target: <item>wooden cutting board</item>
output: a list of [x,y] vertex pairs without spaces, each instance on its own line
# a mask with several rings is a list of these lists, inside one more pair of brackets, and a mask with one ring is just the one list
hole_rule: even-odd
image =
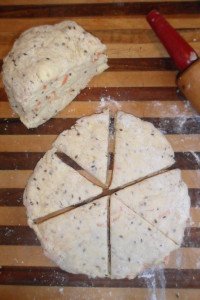
[[[176,69],[145,20],[145,14],[153,8],[159,9],[200,54],[200,2],[196,1],[143,2],[143,0],[122,2],[106,0],[74,0],[30,0],[0,0],[0,60],[8,52],[13,42],[23,30],[40,24],[52,24],[66,18],[74,20],[98,37],[108,46],[109,63],[110,67],[107,71],[92,80],[87,88],[67,107],[53,119],[36,129],[27,130],[10,108],[0,80],[0,266],[0,299],[137,299],[157,299],[178,299],[200,299],[200,117],[176,91],[175,83]],[[80,117],[91,114],[102,108],[106,103],[113,102],[121,109],[151,122],[165,133],[172,145],[176,154],[176,164],[182,171],[183,177],[189,188],[191,199],[191,221],[186,230],[181,249],[171,254],[164,268],[160,268],[131,280],[88,279],[86,276],[69,274],[62,271],[46,258],[34,233],[27,225],[25,211],[22,202],[23,190],[29,176],[40,158],[60,132],[70,127]]]

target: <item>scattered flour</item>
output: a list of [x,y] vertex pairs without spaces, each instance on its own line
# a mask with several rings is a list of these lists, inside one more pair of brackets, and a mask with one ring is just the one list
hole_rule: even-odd
[[17,258],[14,258],[14,260],[18,265],[19,262]]
[[143,272],[142,274],[137,277],[139,278],[143,278],[145,281],[146,285],[148,289],[149,297],[148,295],[148,300],[164,300],[166,299],[165,292],[166,281],[164,273],[164,267],[163,265],[159,265]]
[[59,293],[62,294],[64,293],[64,288],[62,287],[63,288],[59,288]]
[[200,157],[193,151],[189,151],[194,157],[196,161],[198,166],[200,167]]
[[11,236],[14,231],[14,229],[7,227],[6,228],[5,236]]
[[178,120],[177,120],[176,124],[176,128],[178,133],[182,133],[183,127],[184,127],[187,120],[187,118],[186,117],[182,117]]
[[104,108],[108,108],[112,111],[120,110],[121,106],[120,103],[114,100],[109,96],[107,97],[103,97],[101,98],[99,106],[97,108],[97,112],[101,112]]
[[183,259],[182,252],[180,253],[181,252],[176,252],[176,267],[177,269],[181,269],[181,267],[183,263]]
[[193,51],[190,53],[190,61],[194,61],[198,58],[196,53]]
[[71,108],[70,110],[69,108],[67,112],[70,113],[75,112],[75,108]]
[[182,101],[180,106],[179,101],[169,101],[169,103],[168,104],[164,101],[160,101],[154,100],[150,107],[146,106],[146,107],[144,111],[144,117],[148,116],[150,110],[154,113],[150,116],[153,118],[158,118],[158,122],[156,125],[164,135],[172,131],[172,133],[183,134],[188,132],[188,127],[191,122],[192,124],[197,117],[198,119],[198,113],[194,110],[189,101],[185,100]]
[[196,53],[193,51],[190,53],[189,60],[188,58],[187,62],[190,63],[194,61],[198,59],[196,58],[198,58]]
[[196,266],[199,270],[200,268],[200,261],[199,259],[196,263]]

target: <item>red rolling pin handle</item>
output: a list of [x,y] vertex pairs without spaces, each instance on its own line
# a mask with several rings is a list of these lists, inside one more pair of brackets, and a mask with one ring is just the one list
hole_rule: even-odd
[[193,62],[198,59],[198,56],[194,49],[182,38],[179,34],[165,19],[158,11],[154,10],[153,10],[146,16],[147,20],[156,34],[159,38],[174,61],[177,67],[180,71],[183,71],[193,63],[191,62]]

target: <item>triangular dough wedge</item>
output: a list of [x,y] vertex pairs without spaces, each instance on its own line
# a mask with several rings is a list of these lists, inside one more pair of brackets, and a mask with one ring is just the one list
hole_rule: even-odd
[[108,275],[108,232],[107,228],[108,224],[108,197],[100,198],[100,199],[82,206],[37,225],[30,224],[36,232],[39,238],[47,256],[57,264],[62,269],[70,273],[81,274],[79,273],[85,274],[91,277],[103,277]]
[[157,264],[163,261],[166,256],[172,251],[179,247],[174,242],[167,238],[155,228],[150,225],[143,219],[128,208],[122,203],[116,199],[114,194],[111,198],[111,219],[110,223],[111,229],[110,233],[111,247],[111,278],[126,278],[132,279],[140,272],[154,264]]
[[108,146],[109,136],[109,111],[102,112],[103,113],[81,118],[76,123],[70,130],[67,130],[60,134],[54,144],[57,147],[58,151],[65,153],[85,170],[91,174],[104,184],[106,184],[107,178],[107,171],[109,160]]
[[145,180],[132,186],[126,188],[116,193],[115,198],[122,202],[132,210],[141,216],[158,229],[169,238],[180,245],[183,239],[185,226],[190,214],[190,199],[188,195],[188,188],[182,180],[180,170],[176,169],[153,177]]
[[129,114],[122,112],[118,112],[116,118],[115,149],[114,166],[112,182],[110,188],[113,189],[127,184],[153,174],[172,165],[174,162],[174,153],[172,147],[164,136],[151,123],[143,121]]
[[29,180],[24,193],[23,200],[27,210],[27,216],[33,220],[42,217],[73,205],[79,204],[84,201],[92,198],[102,193],[102,188],[95,185],[82,176],[72,168],[61,161],[55,154],[56,149],[52,149],[46,153],[42,159],[38,163],[32,175]]

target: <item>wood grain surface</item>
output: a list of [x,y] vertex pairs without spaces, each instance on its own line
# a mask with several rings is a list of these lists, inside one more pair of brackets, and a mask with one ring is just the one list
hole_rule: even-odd
[[[23,31],[33,26],[56,23],[67,18],[75,21],[101,39],[108,46],[109,63],[110,69],[92,80],[87,88],[80,93],[72,103],[56,116],[38,128],[29,130],[19,121],[18,117],[10,108],[3,86],[0,78],[0,267],[0,299],[118,299],[160,299],[200,300],[200,117],[176,88],[175,83],[177,72],[175,66],[151,29],[145,19],[145,15],[153,8],[158,9],[167,16],[168,20],[195,49],[200,55],[200,2],[196,1],[128,0],[100,0],[0,0],[0,69],[2,68],[3,58],[11,48],[14,41]],[[181,169],[183,178],[188,186],[191,199],[191,218],[186,228],[183,242],[180,249],[171,253],[163,268],[152,271],[153,281],[139,275],[133,280],[90,279],[85,276],[69,274],[59,269],[55,264],[45,257],[36,235],[28,226],[22,200],[24,187],[37,162],[49,148],[59,133],[73,125],[79,117],[100,111],[108,99],[115,104],[118,108],[151,122],[164,133],[174,149],[176,161],[175,166]]]

